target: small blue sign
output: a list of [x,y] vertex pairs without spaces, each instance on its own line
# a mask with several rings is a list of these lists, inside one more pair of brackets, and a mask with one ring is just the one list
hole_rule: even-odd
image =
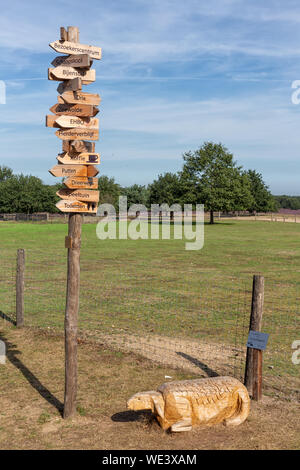
[[255,349],[264,350],[266,349],[267,344],[269,336],[269,334],[251,330],[249,332],[247,343],[247,347]]

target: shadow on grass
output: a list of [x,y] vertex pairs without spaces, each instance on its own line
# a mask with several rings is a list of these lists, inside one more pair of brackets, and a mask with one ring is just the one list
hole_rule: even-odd
[[137,411],[127,410],[128,411],[118,412],[111,416],[111,420],[115,422],[140,422],[149,423],[155,420],[153,413],[149,410],[141,410]]
[[62,416],[63,412],[63,403],[58,400],[39,380],[26,366],[17,356],[23,353],[16,349],[16,345],[13,344],[7,340],[0,331],[0,339],[5,343],[6,347],[6,358],[21,372],[24,377],[29,383],[46,401],[57,409]]
[[6,314],[1,311],[0,312],[0,317],[7,321],[11,323],[15,326],[16,326],[16,320],[14,320],[10,317],[6,315]]
[[215,371],[211,369],[204,363],[193,357],[181,352],[176,352],[177,355],[179,355],[190,362],[198,367],[210,377],[216,377],[220,375]]

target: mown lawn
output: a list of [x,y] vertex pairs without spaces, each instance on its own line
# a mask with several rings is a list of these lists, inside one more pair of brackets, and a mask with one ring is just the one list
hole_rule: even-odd
[[[204,248],[198,251],[186,251],[184,240],[99,240],[96,235],[96,224],[85,224],[83,228],[81,258],[81,284],[79,328],[110,334],[123,332],[134,335],[159,335],[174,337],[200,339],[227,344],[245,345],[251,304],[252,274],[261,274],[265,276],[265,303],[263,331],[270,333],[268,348],[265,354],[265,368],[270,377],[288,374],[295,377],[299,376],[299,367],[291,362],[291,342],[300,338],[299,315],[300,269],[300,224],[227,220],[218,222],[214,226],[205,225]],[[0,222],[1,241],[0,246],[0,311],[14,317],[14,286],[16,250],[23,247],[26,251],[26,294],[25,307],[26,323],[33,326],[63,328],[64,318],[66,278],[66,250],[64,246],[64,238],[67,233],[67,224],[54,224]]]

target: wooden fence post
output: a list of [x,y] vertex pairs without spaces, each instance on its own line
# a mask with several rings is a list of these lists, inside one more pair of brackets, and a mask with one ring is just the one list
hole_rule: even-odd
[[16,285],[16,325],[19,329],[24,326],[24,288],[25,258],[25,249],[17,249],[17,262]]
[[68,248],[68,263],[67,286],[66,302],[65,323],[65,387],[64,408],[63,417],[66,418],[75,413],[76,409],[77,381],[77,332],[79,301],[80,279],[80,251],[81,239],[82,215],[78,213],[70,213],[69,217],[68,236],[66,241]]
[[[244,383],[253,399],[258,400],[261,398],[262,390],[262,351],[248,347],[247,350]],[[252,301],[249,330],[257,331],[261,331],[264,297],[264,277],[260,275],[253,275]]]

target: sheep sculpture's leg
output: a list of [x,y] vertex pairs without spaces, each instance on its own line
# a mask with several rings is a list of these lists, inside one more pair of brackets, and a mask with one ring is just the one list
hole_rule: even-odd
[[179,432],[188,431],[192,430],[192,422],[191,418],[185,418],[173,424],[170,429],[171,429],[172,432]]
[[249,415],[250,407],[250,399],[246,388],[245,387],[241,387],[236,393],[237,397],[236,399],[237,403],[237,409],[235,414],[229,418],[225,420],[225,425],[228,426],[236,426],[244,422],[248,416]]
[[173,432],[177,432],[190,431],[192,428],[192,414],[191,416],[192,411],[191,406],[189,400],[184,397],[178,396],[179,395],[173,397],[175,398],[176,408],[176,413],[180,415],[175,423],[171,425],[170,430]]

